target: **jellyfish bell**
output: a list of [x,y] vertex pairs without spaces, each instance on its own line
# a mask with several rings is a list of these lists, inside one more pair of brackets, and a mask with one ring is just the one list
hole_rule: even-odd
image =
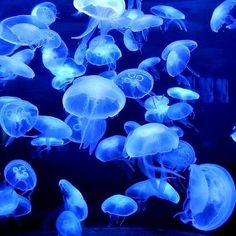
[[169,105],[158,105],[160,106],[156,106],[156,108],[152,109],[150,109],[146,111],[144,116],[146,121],[148,122],[155,123],[162,123],[168,121],[167,114],[168,108],[169,110]]
[[64,91],[69,85],[73,83],[74,78],[69,77],[68,79],[68,77],[57,75],[59,76],[56,76],[52,79],[51,84],[54,89]]
[[183,129],[178,126],[169,126],[169,129],[173,130],[175,133],[176,131],[176,133],[178,136],[180,138],[184,136],[184,132]]
[[37,183],[37,178],[36,174],[34,170],[29,163],[25,161],[20,159],[10,161],[5,167],[4,170],[4,176],[7,183],[15,189],[22,190],[20,191],[25,192],[30,191],[34,189]]
[[155,96],[151,96],[145,100],[144,105],[144,107],[146,110],[155,109],[160,106],[165,106],[169,104],[169,100],[166,96],[162,95],[153,95]]
[[[13,53],[18,47],[17,45],[10,43],[0,38],[0,55],[9,55]],[[0,36],[1,34],[1,29],[0,31]]]
[[192,90],[179,87],[172,87],[168,89],[167,92],[168,95],[173,98],[183,100],[181,101],[186,101],[195,100],[199,99],[200,95],[196,92]]
[[154,80],[152,76],[147,72],[143,70],[134,68],[132,69],[127,69],[119,73],[115,81],[115,82],[122,90],[127,98],[137,99],[142,98],[151,92],[152,89],[154,84]]
[[15,60],[20,61],[28,65],[33,59],[35,55],[35,50],[29,49],[24,49],[22,50],[17,52],[12,55],[11,58]]
[[109,71],[105,71],[99,74],[99,76],[101,76],[108,79],[113,80],[115,80],[117,76],[117,74],[115,70],[107,70]]
[[32,206],[30,200],[23,196],[18,194],[19,202],[16,208],[11,214],[10,216],[15,217],[19,217],[24,216],[28,214],[32,211]]
[[6,103],[8,103],[9,102],[23,100],[21,98],[12,96],[0,96],[0,112],[2,108]]
[[134,121],[128,121],[124,123],[124,129],[127,135],[131,134],[136,128],[140,126],[140,124]]
[[88,214],[88,208],[87,204],[82,195],[80,191],[75,187],[67,180],[63,179],[62,178],[59,182],[59,187],[63,195],[64,201],[64,206],[65,210],[68,210],[73,212],[76,216],[79,221],[83,221],[87,218]]

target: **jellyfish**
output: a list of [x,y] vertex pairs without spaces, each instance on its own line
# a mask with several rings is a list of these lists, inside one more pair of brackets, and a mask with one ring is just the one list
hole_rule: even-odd
[[128,0],[128,4],[127,8],[130,9],[136,9],[134,8],[135,6],[136,4],[136,8],[139,10],[141,10],[142,6],[142,0]]
[[99,141],[103,136],[105,134],[107,126],[106,121],[105,119],[95,119],[88,121],[88,119],[87,118],[83,118],[71,115],[70,115],[65,119],[65,123],[69,125],[72,130],[72,134],[68,139],[73,142],[78,143],[80,143],[82,148],[85,149],[89,147],[89,154],[91,155],[93,152]]
[[81,224],[79,220],[73,212],[71,211],[66,210],[66,211],[61,212],[56,221],[56,228],[59,235],[64,236],[81,236],[82,232],[82,229]]
[[32,61],[35,55],[35,50],[29,49],[24,49],[22,50],[17,52],[11,56],[12,59],[25,63],[27,65]]
[[144,105],[145,109],[148,110],[154,109],[160,106],[168,105],[169,104],[169,100],[166,96],[162,95],[154,95],[156,96],[151,96],[145,100]]
[[25,161],[20,159],[10,161],[5,167],[4,170],[4,176],[7,183],[15,189],[21,190],[22,192],[26,192],[30,191],[34,189],[37,183],[37,178],[36,174],[34,170],[29,163]]
[[158,70],[154,67],[162,60],[158,57],[152,57],[148,58],[144,60],[139,64],[138,69],[141,69],[146,71],[150,73],[154,78],[156,80],[160,78],[160,76]]
[[133,52],[140,50],[141,50],[142,46],[142,43],[137,41],[133,33],[130,29],[129,29],[125,30],[125,31],[123,35],[123,39],[125,47],[130,51]]
[[141,157],[150,155],[154,155],[158,153],[163,153],[171,151],[172,149],[176,149],[178,147],[179,139],[176,133],[175,133],[167,127],[165,125],[158,123],[150,123],[138,127],[127,137],[127,141],[126,142],[125,147],[127,154],[131,157]]
[[48,29],[41,29],[41,32],[43,36],[43,41],[42,39],[41,46],[44,48],[58,48],[61,44],[62,40],[60,36],[56,31]]
[[168,30],[169,26],[172,24],[176,24],[180,29],[181,30],[187,31],[186,26],[184,22],[185,18],[185,15],[179,10],[171,6],[161,5],[156,5],[150,9],[153,14],[158,16],[164,19],[164,31]]
[[200,95],[196,92],[192,90],[179,87],[172,87],[168,89],[167,92],[168,95],[173,98],[182,100],[183,101],[188,101],[195,100],[199,99]]
[[232,14],[231,15],[232,11],[236,4],[236,1],[234,0],[226,0],[221,3],[221,4],[217,6],[213,12],[210,22],[210,26],[212,31],[217,33],[220,29],[224,28],[229,29],[235,29],[236,27],[236,21]]
[[117,76],[117,74],[115,70],[108,70],[110,71],[105,71],[99,74],[99,76],[101,76],[108,79],[113,80],[115,80]]
[[126,141],[126,137],[121,135],[114,135],[102,140],[98,145],[96,149],[95,155],[97,159],[103,162],[111,161],[116,160],[123,160],[124,158],[123,154],[124,150],[125,143]]
[[140,126],[140,124],[134,121],[128,121],[124,123],[124,129],[127,135],[131,134],[134,130]]
[[148,180],[138,182],[132,185],[126,189],[125,194],[126,195],[138,201],[142,201],[146,202],[150,197],[155,197],[167,200],[175,204],[178,204],[180,200],[180,197],[177,191],[167,182],[166,183],[164,189],[160,189],[159,187],[161,182],[161,180],[157,178],[153,179],[146,179]]
[[128,69],[123,71],[119,73],[115,81],[116,84],[121,88],[127,98],[138,99],[142,98],[151,92],[152,88],[153,88],[154,82],[153,77],[147,72],[143,70],[133,68],[135,69]]
[[49,26],[50,25],[56,21],[57,15],[57,10],[56,5],[51,2],[43,2],[41,3],[36,5],[32,10],[31,14],[32,16],[36,16],[39,20],[40,21]]
[[70,127],[63,121],[55,117],[51,116],[38,116],[38,118],[36,124],[35,123],[34,128],[40,132],[43,136],[48,137],[54,137],[60,139],[65,139],[70,137],[72,133],[72,131]]
[[234,140],[232,141],[236,142],[236,127],[234,126],[232,130],[232,134],[229,136]]
[[144,116],[146,121],[148,122],[155,123],[162,123],[168,121],[167,112],[169,108],[169,105],[162,105],[158,106],[154,109],[150,109],[146,111]]
[[88,208],[87,204],[79,190],[71,184],[68,180],[62,179],[59,182],[59,186],[63,195],[64,201],[64,209],[67,210],[72,211],[75,215],[79,221],[83,221],[87,218],[88,214]]
[[86,52],[86,58],[89,63],[93,65],[100,66],[107,65],[109,69],[115,70],[116,66],[116,61],[120,59],[122,55],[122,54],[119,48],[115,43],[113,37],[109,35],[104,35],[106,36],[101,35],[103,36],[98,36],[94,38],[90,41],[89,46]]
[[[13,53],[18,47],[17,45],[10,43],[0,38],[0,55],[9,55]],[[1,29],[0,31],[1,32]],[[0,34],[1,36],[1,33]]]
[[[126,99],[124,94],[120,88],[112,81],[100,76],[93,75],[89,76],[84,76],[77,79],[74,82],[66,91],[63,96],[63,105],[66,111],[71,114],[83,118],[87,118],[88,120],[97,119],[105,119],[117,115],[123,108],[125,104]],[[96,88],[96,90],[93,89]]]
[[10,215],[11,216],[15,217],[19,217],[24,216],[28,214],[32,211],[32,206],[30,200],[25,197],[18,194],[19,202],[16,208]]
[[56,76],[52,79],[51,84],[54,89],[59,90],[65,91],[68,86],[73,83],[74,79],[74,78],[62,76],[58,75],[59,76]]
[[26,136],[26,133],[33,128],[36,123],[38,116],[38,108],[34,105],[27,101],[23,100],[14,100],[10,102],[8,102],[4,105],[2,107],[0,111],[0,124],[3,130],[6,134],[10,136],[10,137],[6,144],[4,145],[6,146],[12,142],[15,138],[18,138],[22,136]]
[[123,217],[123,219],[121,223],[122,224],[125,218],[133,214],[137,211],[138,207],[137,203],[131,198],[130,197],[118,194],[110,197],[105,200],[104,201],[101,206],[102,211],[105,213],[109,214],[110,218],[110,225],[112,225],[114,223],[118,224],[119,222],[119,218],[122,217]]
[[2,108],[5,104],[6,104],[13,101],[15,102],[21,100],[19,97],[9,96],[0,96],[0,112]]
[[236,195],[234,182],[230,174],[226,169],[221,166],[214,164],[206,164],[196,165],[194,164],[190,166],[190,170],[189,183],[187,191],[187,197],[184,203],[183,212],[178,213],[182,222],[185,223],[191,222],[192,226],[200,230],[205,231],[210,231],[218,228],[222,226],[228,219],[231,215],[235,207]]
[[14,211],[17,207],[19,203],[19,199],[18,195],[13,188],[5,184],[1,184],[0,189],[0,217],[3,217],[8,216],[14,212]]
[[172,169],[176,171],[182,171],[188,168],[190,165],[195,163],[196,161],[196,157],[195,152],[193,148],[188,142],[181,140],[179,140],[179,144],[177,148],[172,150],[172,151],[158,156],[159,160],[159,162],[165,166],[167,168]]
[[183,129],[182,129],[178,126],[169,126],[169,129],[173,130],[173,131],[177,133],[175,134],[177,134],[179,138],[184,136],[184,132]]

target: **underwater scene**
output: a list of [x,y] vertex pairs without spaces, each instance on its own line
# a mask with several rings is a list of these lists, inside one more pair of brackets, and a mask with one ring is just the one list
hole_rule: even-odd
[[0,0],[0,223],[0,235],[11,236],[17,235],[106,236],[205,235],[233,235],[236,225],[235,203],[236,199],[235,181],[236,173],[236,0],[59,0],[45,1],[41,0]]

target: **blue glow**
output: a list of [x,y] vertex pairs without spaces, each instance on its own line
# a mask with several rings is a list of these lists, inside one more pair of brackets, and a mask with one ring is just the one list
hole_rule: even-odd
[[192,90],[179,87],[172,87],[167,90],[167,94],[171,97],[177,99],[183,100],[184,101],[195,100],[199,99],[200,95],[196,92]]

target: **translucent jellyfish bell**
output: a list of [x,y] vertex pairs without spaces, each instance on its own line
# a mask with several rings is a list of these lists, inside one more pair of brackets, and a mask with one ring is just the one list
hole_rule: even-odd
[[168,129],[165,125],[157,123],[150,123],[141,126],[137,128],[127,137],[127,141],[126,142],[125,147],[127,154],[131,157],[140,157],[150,155],[154,155],[158,153],[163,153],[168,152],[178,147],[179,139],[176,133],[175,133],[171,130]]
[[185,101],[195,100],[199,99],[200,95],[196,92],[192,90],[179,87],[172,87],[167,90],[167,94],[171,97],[177,99],[179,99]]
[[9,185],[11,185],[13,188],[18,189],[24,192],[26,192],[34,189],[37,183],[37,178],[36,174],[34,170],[29,163],[23,160],[19,159],[11,161],[5,166],[4,171],[4,175],[5,179]]
[[[10,43],[2,39],[0,39],[0,55],[9,55],[13,53],[18,47],[17,45]],[[0,36],[1,34],[1,28],[0,30]]]
[[23,196],[19,195],[18,194],[19,202],[15,210],[13,211],[15,212],[12,212],[11,216],[15,217],[19,217],[24,216],[30,213],[32,209],[32,206],[30,200]]
[[[77,79],[74,82],[66,91],[63,96],[63,106],[67,112],[76,116],[81,117],[87,118],[88,120],[95,119],[104,119],[115,116],[122,110],[124,106],[126,101],[125,96],[121,89],[112,81],[108,79],[104,78],[100,76],[93,75],[91,76],[84,76]],[[96,88],[96,90],[93,89]]]
[[217,6],[213,12],[210,23],[211,30],[215,32],[217,32],[224,27],[228,29],[235,29],[236,27],[236,20],[231,13],[236,4],[236,1],[234,0],[226,0],[221,3],[221,4]]
[[159,106],[163,105],[167,105],[169,104],[169,100],[166,96],[162,95],[157,95],[159,96],[152,96],[146,99],[144,103],[144,106],[146,110],[155,109]]
[[88,215],[88,206],[79,190],[75,187],[68,181],[64,179],[61,179],[59,182],[59,186],[63,195],[64,201],[64,206],[65,210],[67,210],[71,211],[75,214],[78,219],[78,220],[82,221],[86,219]]
[[127,135],[131,134],[136,128],[140,126],[140,124],[134,121],[128,121],[124,123],[124,129]]
[[6,104],[13,101],[17,101],[22,100],[18,97],[10,96],[0,96],[0,111],[2,107]]
[[162,105],[158,106],[154,109],[150,109],[146,111],[144,116],[146,121],[149,122],[158,123],[162,123],[167,121],[168,120],[167,117],[167,112],[169,108],[169,105]]
[[82,229],[81,224],[79,220],[76,216],[72,211],[64,211],[60,213],[61,214],[57,217],[56,224],[56,228],[58,233],[62,236],[81,236],[82,232]]
[[147,72],[143,70],[133,68],[135,69],[128,69],[123,71],[119,73],[115,81],[115,82],[123,91],[126,97],[134,99],[138,99],[143,97],[150,93],[153,87],[154,83],[153,77]]
[[119,217],[123,217],[124,218],[133,214],[137,211],[138,207],[136,202],[131,198],[130,197],[118,194],[116,195],[114,195],[108,198],[102,203],[101,208],[104,213],[108,213],[110,217],[110,224],[114,222],[117,223],[118,223],[119,219]]
[[210,231],[218,228],[222,226],[228,219],[231,215],[235,207],[236,195],[234,182],[229,172],[224,168],[218,165],[212,164],[203,164],[199,165],[191,165],[190,170],[189,184],[187,192],[187,197],[184,204],[184,208],[183,212],[179,213],[181,221],[184,223],[191,222],[194,227],[200,230],[206,231]]

